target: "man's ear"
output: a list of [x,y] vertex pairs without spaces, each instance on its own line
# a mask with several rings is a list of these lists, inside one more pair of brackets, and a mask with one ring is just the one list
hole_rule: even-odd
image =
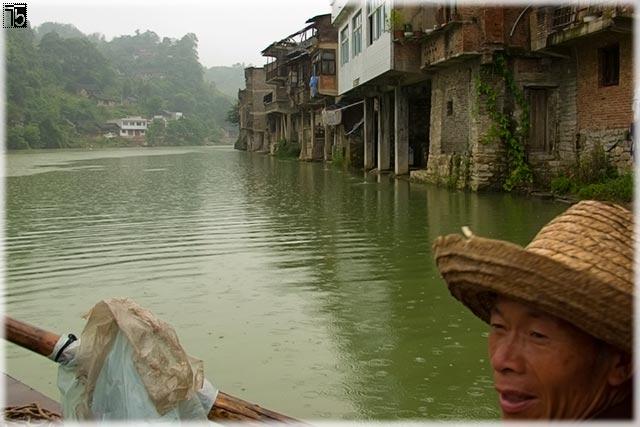
[[619,351],[615,351],[612,355],[612,363],[607,378],[609,385],[614,386],[618,386],[631,379],[633,374],[632,357],[627,353]]

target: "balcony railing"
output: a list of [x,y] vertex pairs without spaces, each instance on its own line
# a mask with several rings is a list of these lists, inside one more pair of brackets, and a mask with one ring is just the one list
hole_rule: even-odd
[[551,18],[548,22],[550,32],[557,31],[570,26],[584,23],[604,15],[611,17],[616,16],[629,15],[628,6],[616,4],[595,4],[587,6],[561,6],[553,8],[551,12]]
[[276,61],[265,65],[265,69],[266,81],[270,81],[276,79],[284,79],[288,76],[287,70],[285,66],[280,66],[278,61]]
[[571,6],[565,6],[561,7],[556,7],[553,11],[551,22],[551,30],[557,30],[567,26],[572,23],[575,19],[575,7]]
[[263,101],[265,109],[265,112],[275,112],[273,111],[283,112],[287,111],[290,103],[288,95],[286,89],[283,87],[279,87],[273,91],[263,97]]

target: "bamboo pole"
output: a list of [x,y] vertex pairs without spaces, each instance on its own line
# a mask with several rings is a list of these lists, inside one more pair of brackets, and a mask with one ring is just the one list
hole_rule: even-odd
[[[263,422],[300,423],[298,420],[266,409],[223,392],[219,391],[213,406],[208,415],[208,419],[219,422],[230,421],[234,422],[243,421]],[[46,357],[50,356],[60,336],[56,334],[15,319],[5,315],[5,339],[13,343]]]

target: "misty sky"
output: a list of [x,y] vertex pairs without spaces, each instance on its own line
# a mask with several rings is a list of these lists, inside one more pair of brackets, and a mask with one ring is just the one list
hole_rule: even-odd
[[262,66],[266,60],[259,52],[271,43],[303,28],[307,19],[317,15],[331,12],[330,0],[284,0],[262,1],[257,0],[205,1],[172,1],[136,0],[88,1],[26,0],[28,20],[33,27],[48,21],[72,24],[86,34],[97,32],[104,34],[108,40],[115,36],[134,33],[137,28],[141,31],[152,30],[162,37],[180,38],[190,31],[198,36],[200,61],[205,67],[242,63]]

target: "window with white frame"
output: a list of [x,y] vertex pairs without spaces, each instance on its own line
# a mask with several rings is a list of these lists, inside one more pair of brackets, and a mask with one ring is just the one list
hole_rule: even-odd
[[362,52],[362,14],[360,10],[352,19],[352,56],[354,57],[358,55],[358,54]]
[[340,31],[340,39],[341,61],[341,65],[346,64],[349,60],[349,26],[347,25]]
[[368,44],[371,44],[378,39],[384,30],[385,24],[384,25],[385,17],[385,7],[384,0],[368,0],[367,3],[368,29]]

